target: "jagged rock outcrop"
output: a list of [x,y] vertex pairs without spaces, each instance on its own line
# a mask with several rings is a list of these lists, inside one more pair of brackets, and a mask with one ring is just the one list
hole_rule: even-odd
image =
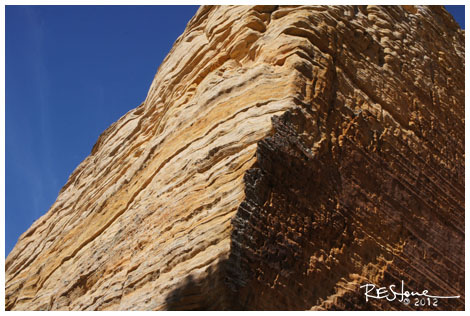
[[[238,309],[264,310],[345,309],[464,309],[464,33],[442,7],[377,6],[204,6],[199,9],[160,67],[145,101],[106,130],[99,138],[91,153],[71,175],[51,209],[24,233],[6,260],[6,308],[16,310],[69,310]],[[402,279],[408,289],[439,295],[460,295],[459,299],[441,299],[437,306],[416,306],[395,301],[365,299],[361,284],[372,283],[382,286],[400,283]]]

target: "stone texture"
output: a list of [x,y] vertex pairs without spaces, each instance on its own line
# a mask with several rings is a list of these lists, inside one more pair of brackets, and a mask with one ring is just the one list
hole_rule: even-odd
[[[108,310],[214,309],[283,310],[429,309],[464,310],[464,34],[446,11],[440,6],[295,6],[204,6],[199,9],[160,67],[145,101],[106,130],[99,138],[90,155],[73,172],[51,209],[24,233],[6,260],[6,310]],[[461,295],[459,299],[441,299],[438,307],[421,307],[383,300],[365,301],[360,284],[399,284],[401,279],[412,290],[428,289],[433,295]]]

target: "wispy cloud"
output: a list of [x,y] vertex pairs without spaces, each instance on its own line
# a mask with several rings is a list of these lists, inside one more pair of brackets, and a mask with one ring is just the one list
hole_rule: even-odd
[[[47,66],[45,40],[45,21],[36,7],[26,7],[28,20],[31,25],[31,29],[33,33],[32,49],[34,52],[33,56],[34,72],[37,94],[37,104],[39,108],[39,112],[40,134],[38,138],[42,146],[41,146],[38,169],[36,172],[39,176],[36,183],[34,185],[35,189],[35,193],[44,196],[44,188],[53,186],[57,188],[58,182],[57,176],[54,173],[51,163],[53,162],[51,137],[53,137],[50,126],[51,122],[51,117],[50,94],[50,81]],[[36,218],[41,215],[46,211],[39,206],[44,204],[39,197],[37,201],[39,207],[35,209],[35,214]]]

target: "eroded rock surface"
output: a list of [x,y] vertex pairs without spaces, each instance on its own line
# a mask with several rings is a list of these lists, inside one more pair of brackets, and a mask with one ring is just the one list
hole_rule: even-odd
[[[203,6],[199,10],[160,67],[143,104],[125,115],[102,134],[91,152],[70,177],[51,209],[24,233],[6,260],[6,309],[102,310],[199,309],[303,310],[308,309],[464,309],[464,33],[442,7],[360,6]],[[439,295],[460,295],[459,299],[441,299],[437,307],[405,305],[397,301],[365,300],[361,284],[374,283],[383,287],[403,281],[409,289]]]

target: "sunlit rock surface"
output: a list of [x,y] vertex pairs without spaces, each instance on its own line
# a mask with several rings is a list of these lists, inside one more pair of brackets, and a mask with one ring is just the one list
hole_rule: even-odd
[[[263,6],[200,7],[160,67],[145,101],[106,130],[99,138],[90,155],[75,169],[50,210],[24,233],[6,260],[6,310],[145,310],[188,309],[284,310],[429,309],[464,310],[464,33],[442,7],[310,6],[293,7]],[[427,290],[434,295],[460,295],[459,299],[440,299],[437,306],[416,306],[395,301],[365,299],[361,284],[399,285],[402,279],[410,292]]]

